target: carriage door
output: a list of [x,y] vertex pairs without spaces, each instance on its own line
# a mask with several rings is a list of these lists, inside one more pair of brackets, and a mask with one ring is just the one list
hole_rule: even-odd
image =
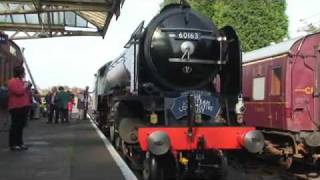
[[4,59],[0,53],[0,87],[4,85],[5,81],[4,74],[5,70],[4,72],[4,67],[5,63]]
[[314,100],[314,107],[315,117],[314,117],[317,124],[319,124],[320,118],[320,43],[319,45],[315,47],[315,65],[316,69],[315,74],[315,81]]
[[268,118],[269,118],[270,127],[282,129],[283,127],[284,110],[285,106],[284,99],[284,90],[283,86],[284,76],[284,70],[282,65],[282,61],[274,61],[269,70],[269,78],[270,76],[269,83],[270,81],[269,91],[268,96],[269,94],[268,101],[269,107],[270,109]]

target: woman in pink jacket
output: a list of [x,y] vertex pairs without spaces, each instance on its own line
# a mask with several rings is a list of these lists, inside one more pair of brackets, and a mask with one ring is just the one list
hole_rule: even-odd
[[11,124],[9,134],[9,145],[11,150],[14,151],[27,150],[28,148],[24,145],[23,140],[23,129],[26,124],[30,102],[30,96],[28,92],[28,88],[30,88],[30,83],[23,83],[23,79],[25,76],[25,72],[23,66],[18,66],[14,68],[14,77],[9,80],[7,84],[8,86],[8,91],[9,95],[8,106],[11,116]]

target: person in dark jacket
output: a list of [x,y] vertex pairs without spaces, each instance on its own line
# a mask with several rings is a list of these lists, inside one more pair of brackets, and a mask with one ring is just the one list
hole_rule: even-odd
[[29,149],[24,145],[23,138],[23,129],[26,125],[29,108],[30,104],[30,100],[29,89],[31,88],[30,83],[23,83],[23,79],[25,76],[25,72],[23,66],[18,66],[14,68],[14,77],[8,81],[8,92],[9,96],[8,103],[8,108],[11,115],[11,124],[9,132],[9,146],[12,151],[24,150]]
[[[57,117],[58,117],[57,112],[58,112],[57,109],[55,102],[55,98],[57,93],[57,88],[55,87],[53,87],[51,91],[52,92],[49,92],[45,99],[46,100],[47,108],[49,112],[48,115],[48,119],[47,123],[52,123],[52,122],[54,115]],[[54,121],[57,123],[58,123],[58,121]]]
[[61,123],[69,123],[68,112],[67,106],[69,101],[70,101],[70,96],[66,91],[65,93],[63,86],[59,87],[59,91],[56,96],[55,100],[55,104],[56,104],[59,112],[60,120],[61,118]]

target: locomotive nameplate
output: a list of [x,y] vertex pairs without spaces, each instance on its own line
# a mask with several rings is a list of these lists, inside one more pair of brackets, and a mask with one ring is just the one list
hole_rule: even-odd
[[[218,97],[202,94],[196,93],[192,93],[195,99],[195,110],[197,114],[203,114],[211,117],[216,116],[220,108],[219,101]],[[172,103],[170,107],[170,110],[176,119],[179,119],[183,117],[188,115],[188,97],[187,95],[183,95],[181,96],[176,98],[172,98]]]

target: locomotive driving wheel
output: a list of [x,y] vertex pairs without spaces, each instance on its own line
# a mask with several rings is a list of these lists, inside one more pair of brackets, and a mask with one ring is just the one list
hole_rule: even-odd
[[216,154],[214,157],[210,157],[207,159],[209,159],[213,162],[217,162],[215,163],[219,166],[218,167],[210,168],[208,168],[204,176],[204,179],[208,180],[212,179],[223,180],[227,179],[228,173],[228,160],[227,158],[222,151],[217,152],[219,153],[218,156]]
[[155,156],[148,153],[146,158],[143,163],[143,179],[146,180],[163,180],[164,178],[164,172],[162,167],[161,166],[159,161]]
[[221,156],[223,157],[220,157],[220,168],[219,168],[215,177],[216,177],[220,180],[224,180],[227,179],[228,173],[228,161],[226,157],[225,156]]
[[114,146],[116,150],[122,153],[122,150],[121,152],[122,148],[122,141],[121,137],[117,134],[115,134],[114,137]]
[[110,134],[110,140],[112,143],[114,147],[117,151],[121,150],[122,141],[118,133],[114,131],[116,130],[115,129],[114,126],[110,126],[109,130]]
[[113,144],[114,143],[115,137],[115,130],[114,126],[110,126],[109,129],[109,134],[110,140]]

